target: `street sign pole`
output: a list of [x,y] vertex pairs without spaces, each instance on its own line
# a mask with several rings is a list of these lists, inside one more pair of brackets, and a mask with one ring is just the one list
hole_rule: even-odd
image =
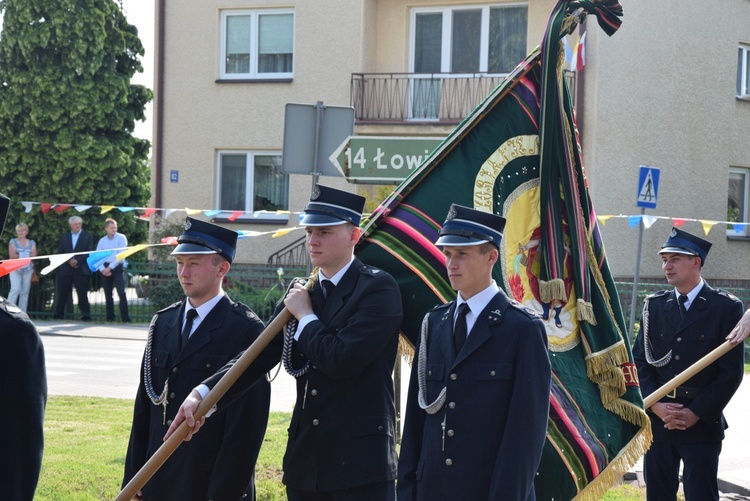
[[641,208],[641,221],[639,221],[639,232],[636,253],[636,257],[635,268],[632,291],[631,302],[630,322],[628,327],[631,332],[631,337],[630,339],[631,343],[635,335],[634,326],[638,296],[637,292],[639,281],[640,265],[642,249],[643,229],[643,216],[645,213],[645,208]]
[[638,301],[638,289],[642,248],[643,230],[645,225],[644,218],[646,208],[655,209],[657,204],[660,169],[648,166],[640,166],[636,205],[641,208],[641,217],[639,221],[639,231],[632,291],[631,304],[630,321],[628,328],[631,334],[631,340],[636,334],[634,327],[635,325],[636,308]]
[[312,183],[311,190],[311,194],[318,182],[320,176],[319,169],[319,161],[318,157],[319,147],[322,116],[324,105],[322,101],[317,101],[315,105],[316,119],[313,159],[313,166],[311,172]]

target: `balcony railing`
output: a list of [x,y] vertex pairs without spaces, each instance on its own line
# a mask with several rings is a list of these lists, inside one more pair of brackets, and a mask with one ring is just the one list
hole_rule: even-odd
[[[481,73],[464,74],[444,73],[354,73],[351,79],[351,103],[355,111],[355,116],[358,123],[410,123],[447,125],[460,123],[505,77],[504,75]],[[575,100],[575,73],[566,71],[566,79]]]

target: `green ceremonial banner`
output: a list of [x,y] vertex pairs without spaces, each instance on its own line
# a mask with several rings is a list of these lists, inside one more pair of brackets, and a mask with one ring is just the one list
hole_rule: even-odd
[[590,1],[559,1],[550,19],[544,41],[438,146],[419,168],[395,189],[366,222],[363,240],[357,250],[358,257],[391,273],[400,284],[404,308],[403,333],[415,346],[422,318],[429,308],[455,298],[446,275],[442,253],[433,245],[451,202],[500,214],[507,218],[499,263],[492,275],[510,297],[539,313],[546,323],[553,376],[547,440],[535,486],[538,500],[599,499],[637,460],[651,444],[651,429],[643,404],[624,321],[588,191],[570,96],[563,76],[564,50],[560,39],[588,14],[594,14],[600,26],[611,36],[619,27],[622,8],[616,0]]

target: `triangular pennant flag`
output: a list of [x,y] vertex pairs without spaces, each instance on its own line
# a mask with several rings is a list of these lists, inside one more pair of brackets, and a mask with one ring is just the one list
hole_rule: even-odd
[[681,227],[688,219],[680,218],[672,218],[673,222],[673,226],[677,227]]
[[40,273],[43,275],[46,275],[68,261],[77,254],[71,253],[69,254],[62,254],[52,255],[48,256],[50,264],[42,269]]
[[235,221],[236,219],[244,214],[244,211],[232,211],[231,215],[228,218],[229,221]]
[[238,239],[244,239],[246,238],[253,237],[264,234],[264,233],[256,231],[248,230],[239,230],[237,231],[238,235]]
[[174,236],[168,236],[161,239],[161,243],[163,244],[170,245],[175,245],[175,247],[178,243],[178,238]]
[[45,214],[49,212],[52,206],[52,204],[48,203],[41,203],[41,212]]
[[627,217],[628,222],[631,228],[634,228],[638,226],[642,219],[642,215],[632,215]]
[[736,234],[740,234],[744,233],[744,230],[747,225],[746,223],[732,223],[733,229]]
[[208,218],[210,219],[219,214],[223,211],[220,210],[206,210],[208,211],[204,211],[204,215]]
[[299,227],[295,227],[293,228],[289,228],[277,230],[277,231],[273,233],[272,238],[275,238],[283,236],[297,229],[299,229]]
[[657,216],[651,215],[644,215],[643,218],[644,228],[648,229],[659,219],[661,219]]
[[94,272],[107,261],[114,262],[116,260],[112,251],[107,250],[105,251],[98,251],[88,254],[86,261],[88,266],[91,271]]
[[704,220],[700,220],[701,224],[705,234],[707,236],[713,226],[717,224],[717,221]]
[[133,207],[118,207],[119,211],[125,213],[133,211],[137,208]]
[[113,205],[104,205],[102,206],[101,207],[101,214],[104,214],[110,211],[116,207]]
[[31,262],[31,258],[22,258],[18,259],[7,260],[0,262],[0,277],[4,276],[27,265]]
[[126,250],[116,255],[116,260],[121,261],[125,259],[131,255],[136,253],[151,246],[150,244],[139,244],[134,246],[130,247]]
[[155,208],[146,208],[143,213],[142,216],[143,217],[148,217],[155,213],[157,209]]
[[68,208],[72,206],[68,204],[56,204],[53,206],[53,210],[56,212],[60,213],[68,209]]
[[197,209],[193,209],[185,208],[185,212],[189,215],[197,215],[201,213],[202,211]]
[[25,201],[21,202],[25,210],[25,213],[30,213],[32,209],[34,204],[33,202],[32,202]]
[[165,211],[165,215],[164,217],[165,219],[169,218],[169,216],[176,210],[172,209],[168,209]]
[[92,207],[91,205],[76,205],[74,208],[79,212],[84,212]]
[[613,217],[614,216],[609,215],[601,216],[597,215],[597,220],[601,222],[603,226],[604,226],[609,219]]

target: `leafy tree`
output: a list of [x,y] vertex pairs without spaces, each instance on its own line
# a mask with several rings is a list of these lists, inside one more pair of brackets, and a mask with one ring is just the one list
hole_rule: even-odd
[[[3,23],[0,39],[0,190],[14,201],[0,249],[6,248],[16,223],[23,221],[31,226],[30,237],[37,241],[39,254],[54,254],[60,233],[69,230],[66,219],[77,213],[74,208],[42,214],[38,205],[27,215],[19,202],[24,200],[89,205],[146,206],[149,198],[149,142],[132,136],[136,120],[145,120],[144,108],[154,95],[144,86],[131,84],[131,76],[143,70],[139,58],[145,53],[135,27],[128,23],[119,4],[112,0],[0,0]],[[131,243],[142,243],[146,239],[147,225],[134,219],[135,212],[101,214],[99,209],[91,209],[82,214],[86,228],[98,238],[104,235],[103,220],[113,216]]]

